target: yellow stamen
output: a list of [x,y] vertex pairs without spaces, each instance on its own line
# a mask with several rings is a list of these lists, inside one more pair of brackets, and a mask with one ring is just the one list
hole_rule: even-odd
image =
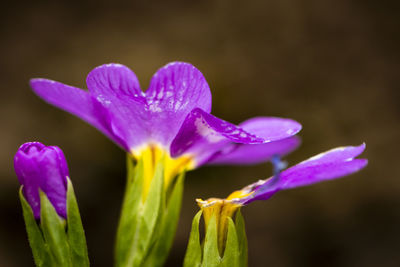
[[140,150],[132,151],[132,154],[136,160],[142,159],[143,163],[144,178],[142,200],[145,200],[150,187],[151,182],[153,178],[157,164],[163,164],[164,172],[164,188],[167,189],[173,181],[176,176],[184,171],[190,170],[194,168],[194,162],[191,156],[185,155],[181,156],[177,158],[171,158],[169,152],[157,145],[152,144],[147,146]]

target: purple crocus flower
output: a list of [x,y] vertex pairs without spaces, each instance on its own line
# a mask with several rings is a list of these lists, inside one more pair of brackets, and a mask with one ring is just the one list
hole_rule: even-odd
[[38,142],[29,142],[22,145],[18,150],[14,158],[14,165],[15,171],[22,188],[24,196],[31,207],[35,218],[40,219],[40,201],[39,190],[44,192],[54,207],[57,212],[61,217],[66,218],[66,203],[67,179],[69,173],[65,157],[61,149],[56,146],[46,146]]
[[144,93],[141,89],[137,77],[128,67],[118,64],[110,64],[99,66],[89,73],[86,80],[88,91],[46,79],[32,79],[30,84],[36,94],[46,101],[79,117],[97,128],[136,159],[148,157],[150,163],[165,154],[167,176],[173,176],[184,169],[192,169],[207,163],[214,164],[251,164],[268,160],[274,154],[285,154],[297,147],[299,141],[294,135],[301,129],[301,125],[295,121],[288,119],[268,117],[259,117],[248,120],[237,126],[211,115],[211,94],[208,84],[200,71],[190,64],[181,62],[172,62],[157,71],[151,80],[149,87]]
[[360,170],[366,166],[368,162],[366,159],[357,159],[356,157],[362,153],[365,148],[365,144],[358,146],[339,147],[317,155],[279,173],[280,166],[282,162],[275,162],[276,171],[273,177],[265,180],[261,180],[232,193],[225,199],[211,198],[207,200],[197,199],[198,204],[203,211],[204,220],[207,228],[208,222],[213,214],[217,214],[219,242],[220,249],[224,246],[224,241],[226,237],[227,225],[227,218],[233,216],[237,209],[254,201],[259,200],[266,200],[270,198],[279,191],[313,184],[324,181],[342,177],[351,174]]

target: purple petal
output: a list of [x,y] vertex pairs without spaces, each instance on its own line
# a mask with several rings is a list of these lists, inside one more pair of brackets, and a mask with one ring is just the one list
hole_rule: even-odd
[[[66,167],[66,163],[64,155],[60,155],[59,152],[62,151],[58,148],[52,147],[48,147],[48,149],[43,150],[42,154],[37,160],[37,164],[42,177],[41,181],[40,188],[46,195],[56,210],[58,214],[65,218],[67,217],[66,210],[66,203],[67,181],[67,176],[65,176],[65,172],[69,173]],[[61,158],[64,158],[62,163]]]
[[344,162],[349,161],[361,154],[365,149],[366,147],[365,143],[364,143],[359,146],[348,146],[335,148],[325,152],[321,153],[310,158],[296,165],[299,166],[305,167],[308,166],[321,165],[321,164],[337,162]]
[[274,179],[268,179],[264,181],[260,181],[248,187],[248,189],[255,191],[251,198],[244,199],[243,204],[247,204],[256,200],[265,200],[269,198],[278,191],[298,187],[305,186],[324,181],[345,176],[351,174],[360,170],[366,166],[368,162],[366,159],[353,159],[365,150],[365,144],[362,145],[355,147],[350,146],[337,148],[315,156],[292,167],[286,170],[281,173],[278,180]]
[[347,162],[331,163],[327,163],[319,165],[315,165],[306,167],[297,166],[297,167],[287,171],[284,175],[281,176],[282,182],[282,189],[288,189],[303,186],[309,185],[327,180],[344,176],[358,171],[366,166],[368,162],[366,159],[355,159]]
[[245,130],[265,139],[272,141],[283,139],[292,136],[296,134],[300,131],[302,127],[300,123],[291,119],[284,118],[270,117],[255,117],[242,122],[239,126]]
[[40,174],[40,170],[35,161],[32,161],[30,157],[20,150],[16,154],[14,158],[14,168],[19,181],[22,186],[23,184],[23,192],[26,199],[32,209],[34,216],[36,219],[40,218],[40,200],[38,190],[40,188],[42,176]]
[[153,126],[153,139],[167,146],[169,146],[179,130],[187,115],[195,108],[200,108],[209,113],[211,110],[211,93],[207,82],[201,72],[192,65],[187,63],[179,62],[173,62],[159,69],[152,78],[150,84],[149,88],[146,92],[146,96],[148,103],[149,112],[151,113],[151,122]]
[[135,97],[139,96],[143,97],[138,80],[134,72],[124,65],[111,63],[113,64],[105,64],[97,67],[90,72],[87,77],[86,81],[89,89],[92,94],[96,96],[101,96],[105,99],[113,99],[114,97],[118,98],[122,96]]
[[260,144],[266,142],[266,140],[247,132],[239,127],[216,117],[200,109],[194,109],[186,118],[179,132],[171,145],[171,155],[175,157],[185,153],[191,154],[195,155],[197,165],[201,164],[213,154],[225,145],[230,142],[249,144]]
[[63,180],[65,188],[67,189],[68,185],[67,177],[69,177],[69,170],[68,168],[66,159],[64,154],[62,150],[57,146],[52,146],[48,147],[51,148],[54,152],[54,156],[53,156],[56,161],[56,163],[55,163],[59,168],[60,174],[62,178],[63,176]]
[[67,111],[81,118],[96,127],[96,128],[103,129],[103,127],[99,122],[95,115],[91,97],[89,93],[85,91],[78,88],[63,84],[55,81],[44,79],[38,78],[40,79],[31,79],[30,84],[36,94],[47,102],[58,107]]
[[168,147],[178,131],[185,117],[193,108],[198,107],[210,112],[211,106],[211,95],[208,85],[203,76],[196,68],[188,63],[170,63],[159,70],[153,77],[148,90],[146,94],[142,92],[135,74],[128,68],[119,64],[110,64],[99,66],[89,73],[87,79],[87,85],[89,89],[89,93],[80,89],[52,81],[40,79],[32,80],[31,84],[37,94],[50,103],[76,115],[95,126],[127,151],[131,151],[147,142],[160,143]]
[[87,85],[90,91],[96,99],[98,109],[103,108],[103,112],[108,111],[107,116],[102,116],[109,128],[111,132],[121,140],[124,140],[124,149],[131,150],[145,143],[150,136],[150,132],[151,126],[149,113],[146,112],[147,108],[146,98],[141,90],[135,74],[128,68],[119,64],[108,64],[97,67],[88,74],[87,79]]
[[224,147],[217,154],[213,156],[209,163],[214,164],[252,164],[264,162],[270,159],[274,155],[278,155],[282,156],[287,154],[294,150],[300,144],[300,140],[297,138],[286,138],[297,133],[301,130],[301,124],[295,121],[290,119],[271,117],[254,117],[239,124],[240,127],[249,132],[258,136],[266,138],[268,140],[280,140],[270,143],[257,145],[235,144],[228,144]]
[[36,94],[48,103],[58,107],[79,117],[95,127],[118,144],[124,147],[123,142],[111,132],[107,124],[104,120],[108,111],[103,109],[92,97],[88,92],[81,89],[50,80],[44,79],[31,79],[30,84]]
[[264,162],[270,160],[272,156],[276,155],[283,156],[288,154],[297,148],[300,144],[300,140],[297,136],[293,136],[288,138],[264,144],[253,145],[243,144],[237,144],[231,143],[222,148],[217,154],[212,157],[212,159],[206,164],[233,164],[238,165],[255,164]]
[[267,146],[265,143],[287,138],[298,132],[301,128],[300,124],[292,120],[288,119],[261,117],[251,119],[241,124],[243,127],[236,126],[230,123],[217,118],[199,109],[194,109],[184,122],[178,134],[171,145],[171,156],[178,156],[184,153],[193,154],[196,160],[197,167],[209,161],[213,163],[242,163],[247,164],[259,162],[270,158],[271,153],[282,155],[289,152],[297,146],[298,141],[294,139],[277,144]]

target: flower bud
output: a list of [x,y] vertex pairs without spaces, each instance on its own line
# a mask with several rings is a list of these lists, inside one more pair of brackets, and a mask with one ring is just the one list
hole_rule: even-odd
[[47,197],[60,217],[66,218],[66,205],[67,183],[67,178],[69,175],[66,159],[61,149],[56,146],[46,146],[38,142],[29,142],[22,145],[18,150],[14,158],[14,166],[16,174],[21,185],[24,196],[32,209],[35,219],[40,219],[40,199],[39,190],[41,190]]

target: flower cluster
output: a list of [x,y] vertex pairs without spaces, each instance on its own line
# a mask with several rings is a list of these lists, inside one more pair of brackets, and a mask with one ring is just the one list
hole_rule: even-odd
[[[115,266],[121,267],[142,266],[161,266],[167,257],[176,230],[181,204],[185,172],[207,164],[253,164],[269,161],[273,163],[275,171],[271,178],[259,181],[231,194],[225,199],[211,198],[207,200],[196,199],[201,209],[195,217],[184,266],[247,266],[247,250],[243,219],[237,211],[242,207],[256,200],[266,200],[279,191],[307,185],[344,176],[360,170],[367,165],[367,160],[355,158],[365,150],[365,145],[354,147],[341,147],[322,153],[285,170],[280,158],[297,148],[300,142],[296,135],[301,129],[301,124],[291,119],[271,117],[255,117],[236,125],[219,118],[211,114],[211,94],[209,86],[201,72],[189,63],[173,62],[161,68],[154,74],[146,91],[141,90],[137,77],[128,67],[118,64],[106,64],[93,69],[86,78],[87,90],[42,78],[32,79],[30,83],[35,93],[47,102],[77,116],[93,126],[128,153],[127,183],[116,240]],[[84,233],[64,154],[58,147],[44,145],[37,142],[31,142],[22,145],[15,155],[14,162],[15,170],[21,185],[21,201],[30,243],[37,266],[89,266]],[[198,225],[200,216],[204,217],[206,232],[205,241],[200,245]],[[239,214],[235,224],[232,219],[234,214]]]

